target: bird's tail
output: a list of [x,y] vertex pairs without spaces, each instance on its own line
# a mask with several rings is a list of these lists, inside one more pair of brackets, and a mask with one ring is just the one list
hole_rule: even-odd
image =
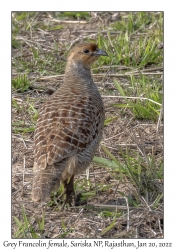
[[50,196],[51,192],[55,190],[59,187],[61,176],[63,172],[65,167],[65,164],[66,163],[57,165],[58,164],[46,165],[48,166],[44,169],[41,169],[41,170],[38,168],[36,163],[34,163],[33,174],[34,175],[33,179],[32,192],[31,197],[34,202],[47,202],[50,198]]

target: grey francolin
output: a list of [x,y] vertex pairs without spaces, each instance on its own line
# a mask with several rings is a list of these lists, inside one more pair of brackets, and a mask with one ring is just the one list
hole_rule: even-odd
[[32,200],[36,202],[49,200],[51,192],[59,187],[60,181],[63,183],[64,191],[60,197],[65,194],[66,198],[63,204],[63,208],[66,202],[70,203],[71,197],[74,193],[73,180],[74,182],[74,176],[84,171],[90,164],[102,137],[105,115],[103,102],[98,90],[93,81],[90,70],[91,65],[101,56],[107,56],[106,52],[98,48],[96,44],[90,43],[80,43],[70,50],[67,61],[65,72],[65,77],[63,85],[50,97],[42,107],[39,114],[34,137],[34,158],[32,196]]

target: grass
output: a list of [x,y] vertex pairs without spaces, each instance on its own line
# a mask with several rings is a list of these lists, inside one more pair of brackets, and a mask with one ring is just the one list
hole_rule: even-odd
[[17,113],[22,115],[23,114],[25,119],[25,117],[26,115],[30,118],[29,119],[27,122],[24,118],[24,120],[21,120],[17,119],[13,122],[12,123],[12,129],[14,133],[14,134],[23,133],[21,134],[32,132],[35,130],[35,125],[38,118],[38,110],[36,110],[33,106],[33,104],[31,100],[27,96],[27,100],[25,104],[20,103],[19,105],[17,101],[18,100],[16,100],[12,98],[12,111],[15,110],[16,112]]
[[[162,190],[157,187],[158,180],[163,180],[163,164],[162,160],[156,162],[154,155],[147,156],[143,150],[143,156],[141,156],[137,153],[133,151],[129,152],[126,148],[126,152],[120,151],[122,157],[122,161],[116,159],[114,155],[103,145],[102,148],[105,152],[111,159],[113,164],[112,166],[112,170],[117,172],[121,183],[124,179],[124,175],[132,183],[137,187],[138,192],[136,197],[134,197],[135,201],[127,197],[130,201],[130,205],[138,206],[143,203],[142,197],[144,197],[144,200],[149,204],[163,196]],[[97,162],[108,168],[111,168],[111,161],[104,159],[95,157],[93,162]]]
[[17,217],[14,217],[14,219],[17,225],[17,229],[15,234],[14,237],[17,238],[35,238],[33,239],[43,238],[44,236],[44,227],[45,215],[43,214],[41,218],[42,219],[37,219],[37,226],[38,226],[37,230],[33,228],[33,226],[31,224],[31,219],[27,218],[25,208],[23,205],[21,208],[22,214],[22,218],[21,222]]
[[[114,78],[114,83],[117,89],[120,94],[126,101],[125,103],[120,104],[116,103],[112,104],[111,105],[123,108],[126,108],[131,110],[134,117],[138,119],[148,119],[156,121],[159,116],[162,103],[163,94],[162,93],[162,87],[155,79],[150,85],[150,80],[144,76],[140,74],[140,78],[138,79],[137,79],[133,76],[130,77],[130,85],[132,86],[132,90],[122,88],[119,82],[115,79]],[[133,91],[139,98],[137,99],[136,100],[133,96],[133,101],[131,97],[132,97]],[[128,95],[131,99],[127,99]]]
[[[158,49],[158,45],[163,39],[163,20],[162,13],[157,14],[142,12],[137,14],[129,13],[121,17],[122,20],[117,22],[112,25],[113,29],[112,31],[108,31],[106,39],[102,34],[99,33],[98,38],[98,43],[99,47],[103,47],[107,50],[109,54],[109,58],[100,58],[99,62],[101,65],[103,60],[103,64],[107,63],[108,65],[112,62],[114,62],[114,65],[122,65],[141,68],[151,64],[162,65],[163,55],[162,51]],[[119,32],[116,36],[111,33],[115,31]],[[147,19],[147,21],[144,20]]]
[[[141,227],[139,237],[151,238],[153,231],[157,233],[155,237],[162,237],[162,220],[160,214],[163,202],[163,192],[162,188],[163,176],[163,156],[161,140],[162,133],[160,129],[161,114],[163,95],[162,77],[163,57],[163,52],[160,46],[163,40],[163,12],[122,12],[119,19],[105,26],[104,22],[96,35],[96,40],[87,34],[83,40],[95,42],[108,53],[109,57],[102,57],[92,66],[95,82],[99,83],[101,94],[109,100],[105,103],[107,108],[105,124],[105,136],[102,142],[98,153],[93,160],[93,171],[88,179],[78,177],[74,184],[76,194],[81,193],[80,202],[89,204],[78,207],[73,210],[77,217],[76,223],[68,225],[71,217],[56,218],[62,232],[57,234],[56,238],[77,237],[96,237],[130,238],[135,237],[136,230]],[[70,45],[74,40],[69,39],[68,31],[63,34],[67,26],[63,23],[59,24],[53,20],[91,21],[91,15],[87,12],[57,12],[47,13],[25,12],[15,12],[12,18],[12,48],[14,52],[12,62],[12,112],[13,116],[12,131],[16,139],[20,136],[28,141],[33,141],[33,134],[38,116],[38,110],[44,101],[48,97],[47,90],[51,87],[57,88],[63,80],[65,61],[61,58],[66,58]],[[21,213],[21,217],[14,216],[15,227],[13,237],[18,238],[41,238],[49,234],[48,224],[50,215],[47,209],[52,213],[59,213],[59,203],[56,197],[64,190],[61,185],[58,191],[52,194],[52,198],[39,219],[22,206],[16,215]],[[84,218],[85,222],[83,230],[87,227],[89,217],[97,226],[99,219],[103,228],[97,235],[90,233],[84,233],[80,230]],[[106,208],[94,206],[98,204],[108,204],[108,199],[112,194],[117,201],[122,201],[122,206],[118,205],[118,211],[113,203]],[[48,38],[42,38],[38,30],[43,30]],[[105,19],[106,12],[100,13],[101,19]],[[126,220],[126,216],[130,216],[130,226]],[[73,233],[73,227],[77,229],[79,234]],[[100,83],[110,84],[110,89]],[[67,215],[74,208],[68,207]],[[80,25],[79,32],[84,34]],[[135,216],[129,212],[133,209]],[[93,222],[88,228],[93,228]],[[146,224],[151,229],[147,231]],[[44,77],[51,76],[50,80]],[[80,216],[82,220],[78,225]],[[132,143],[135,148],[130,147]],[[33,152],[28,152],[32,156]],[[94,228],[94,232],[99,231]],[[150,214],[154,211],[155,215]],[[68,227],[72,229],[67,231]],[[50,41],[49,34],[52,38]],[[138,219],[139,223],[135,224]]]
[[[138,119],[148,119],[156,121],[159,115],[163,97],[162,90],[162,84],[160,84],[160,76],[154,77],[151,75],[142,75],[142,70],[146,67],[162,66],[163,60],[163,52],[160,50],[158,45],[163,41],[163,20],[162,13],[157,14],[142,12],[136,13],[138,14],[129,13],[123,16],[121,21],[116,22],[111,26],[115,29],[113,30],[107,33],[107,39],[99,32],[98,39],[98,46],[105,48],[109,55],[109,57],[101,57],[94,66],[95,68],[99,68],[105,65],[111,65],[111,69],[118,65],[126,66],[126,70],[123,70],[122,73],[129,74],[129,86],[126,88],[121,86],[120,82],[116,79],[113,80],[116,87],[121,96],[135,97],[135,96],[144,98],[139,100],[133,99],[128,100],[125,98],[126,102],[121,104],[112,104],[125,109],[130,109],[135,117]],[[116,36],[111,33],[115,30],[122,32]],[[135,77],[133,73],[138,72],[139,76]]]
[[19,75],[15,78],[12,79],[12,87],[19,92],[23,92],[29,89],[30,83],[28,79],[27,80],[27,75],[25,74],[23,75]]

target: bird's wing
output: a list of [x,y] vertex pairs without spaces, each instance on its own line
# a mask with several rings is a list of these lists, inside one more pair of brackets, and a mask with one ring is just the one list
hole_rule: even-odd
[[[49,100],[48,100],[42,108],[38,119],[36,128],[35,133],[35,160],[39,169],[45,169],[47,165],[51,165],[52,164],[60,161],[65,158],[73,155],[78,152],[82,151],[96,138],[97,132],[98,122],[100,122],[100,115],[98,111],[94,109],[94,105],[92,105],[92,100],[88,97],[83,97],[67,98],[66,96],[58,97],[56,96]],[[96,121],[94,124],[94,120]]]

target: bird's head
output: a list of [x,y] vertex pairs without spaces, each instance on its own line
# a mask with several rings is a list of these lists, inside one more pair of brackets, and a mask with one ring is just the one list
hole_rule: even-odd
[[68,56],[68,62],[74,63],[74,62],[78,64],[82,64],[85,69],[89,70],[91,66],[99,57],[100,56],[108,56],[108,54],[104,51],[100,49],[99,49],[97,45],[93,43],[81,43],[79,44],[78,44],[71,49]]

